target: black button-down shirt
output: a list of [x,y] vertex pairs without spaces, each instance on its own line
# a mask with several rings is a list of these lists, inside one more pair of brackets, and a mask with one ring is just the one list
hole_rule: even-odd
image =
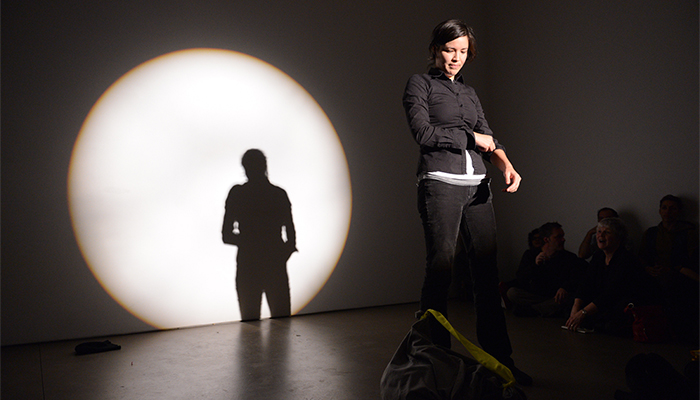
[[[420,146],[420,155],[418,174],[429,172],[445,172],[453,174],[470,175],[486,174],[486,168],[482,159],[489,160],[491,153],[481,153],[475,146],[474,132],[494,136],[484,116],[481,104],[473,88],[464,83],[460,74],[452,81],[439,69],[432,69],[426,74],[416,74],[409,79],[403,97],[403,103],[410,129],[416,141]],[[497,149],[505,149],[495,139]],[[474,170],[468,170],[471,164]]]

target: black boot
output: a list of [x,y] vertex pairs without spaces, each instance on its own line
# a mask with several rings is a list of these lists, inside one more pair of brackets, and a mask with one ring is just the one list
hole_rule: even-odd
[[522,386],[532,386],[534,380],[530,376],[516,367],[511,357],[507,357],[507,359],[499,360],[501,363],[510,369],[517,383]]

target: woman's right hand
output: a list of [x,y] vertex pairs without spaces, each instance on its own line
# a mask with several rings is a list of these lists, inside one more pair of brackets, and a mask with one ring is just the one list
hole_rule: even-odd
[[587,232],[586,237],[590,239],[589,240],[594,237],[597,231],[597,224],[596,226],[592,228]]
[[492,136],[478,133],[474,132],[474,135],[477,149],[483,152],[493,152],[496,148],[495,143]]
[[585,315],[580,310],[576,309],[572,309],[572,311],[568,320],[566,321],[565,326],[570,330],[577,330],[580,326],[583,319]]

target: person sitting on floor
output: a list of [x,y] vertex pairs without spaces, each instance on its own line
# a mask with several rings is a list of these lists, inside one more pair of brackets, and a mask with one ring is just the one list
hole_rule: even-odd
[[[530,260],[534,261],[537,256],[541,251],[543,243],[541,236],[539,232],[539,228],[534,228],[528,235],[527,242],[528,240],[528,249],[523,252],[519,266],[526,262],[526,260]],[[517,279],[499,282],[499,292],[501,296],[503,308],[511,310],[513,306],[507,295],[508,290],[512,287],[521,287]]]
[[[592,256],[594,252],[598,250],[596,238],[597,224],[587,232],[584,238],[579,247],[578,256],[583,259],[588,260]],[[597,222],[599,222],[605,218],[619,217],[617,211],[609,207],[605,207],[598,210],[597,215]]]
[[557,316],[569,309],[582,274],[586,267],[586,262],[578,258],[575,254],[564,249],[565,241],[565,233],[560,224],[556,222],[550,222],[543,225],[538,229],[543,241],[542,247],[535,257],[524,257],[516,273],[517,279],[516,286],[510,288],[507,293],[509,299],[513,305],[513,311],[516,316]]
[[650,293],[646,293],[646,286],[644,286],[638,259],[621,244],[625,242],[627,235],[627,231],[623,221],[619,218],[605,218],[598,223],[596,236],[598,248],[603,251],[595,252],[590,262],[588,269],[576,295],[569,317],[564,326],[571,330],[586,329],[615,334],[631,335],[631,321],[629,316],[623,312],[628,303],[633,303],[637,305],[648,304]]
[[521,261],[522,264],[522,259],[527,259],[531,258],[533,261],[541,251],[542,247],[544,243],[542,236],[540,232],[540,228],[536,228],[528,234],[528,249],[524,252]]

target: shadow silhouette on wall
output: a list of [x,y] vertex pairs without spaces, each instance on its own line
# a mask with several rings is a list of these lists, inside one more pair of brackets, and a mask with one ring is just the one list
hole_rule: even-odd
[[238,246],[236,285],[242,321],[259,320],[262,294],[265,293],[272,317],[283,317],[291,315],[289,280],[286,265],[288,258],[296,251],[295,230],[291,210],[291,204],[285,190],[271,184],[268,179],[266,157],[260,150],[250,149],[242,156],[242,162],[248,181],[241,185],[236,185],[231,188],[226,201],[222,232],[223,243]]

